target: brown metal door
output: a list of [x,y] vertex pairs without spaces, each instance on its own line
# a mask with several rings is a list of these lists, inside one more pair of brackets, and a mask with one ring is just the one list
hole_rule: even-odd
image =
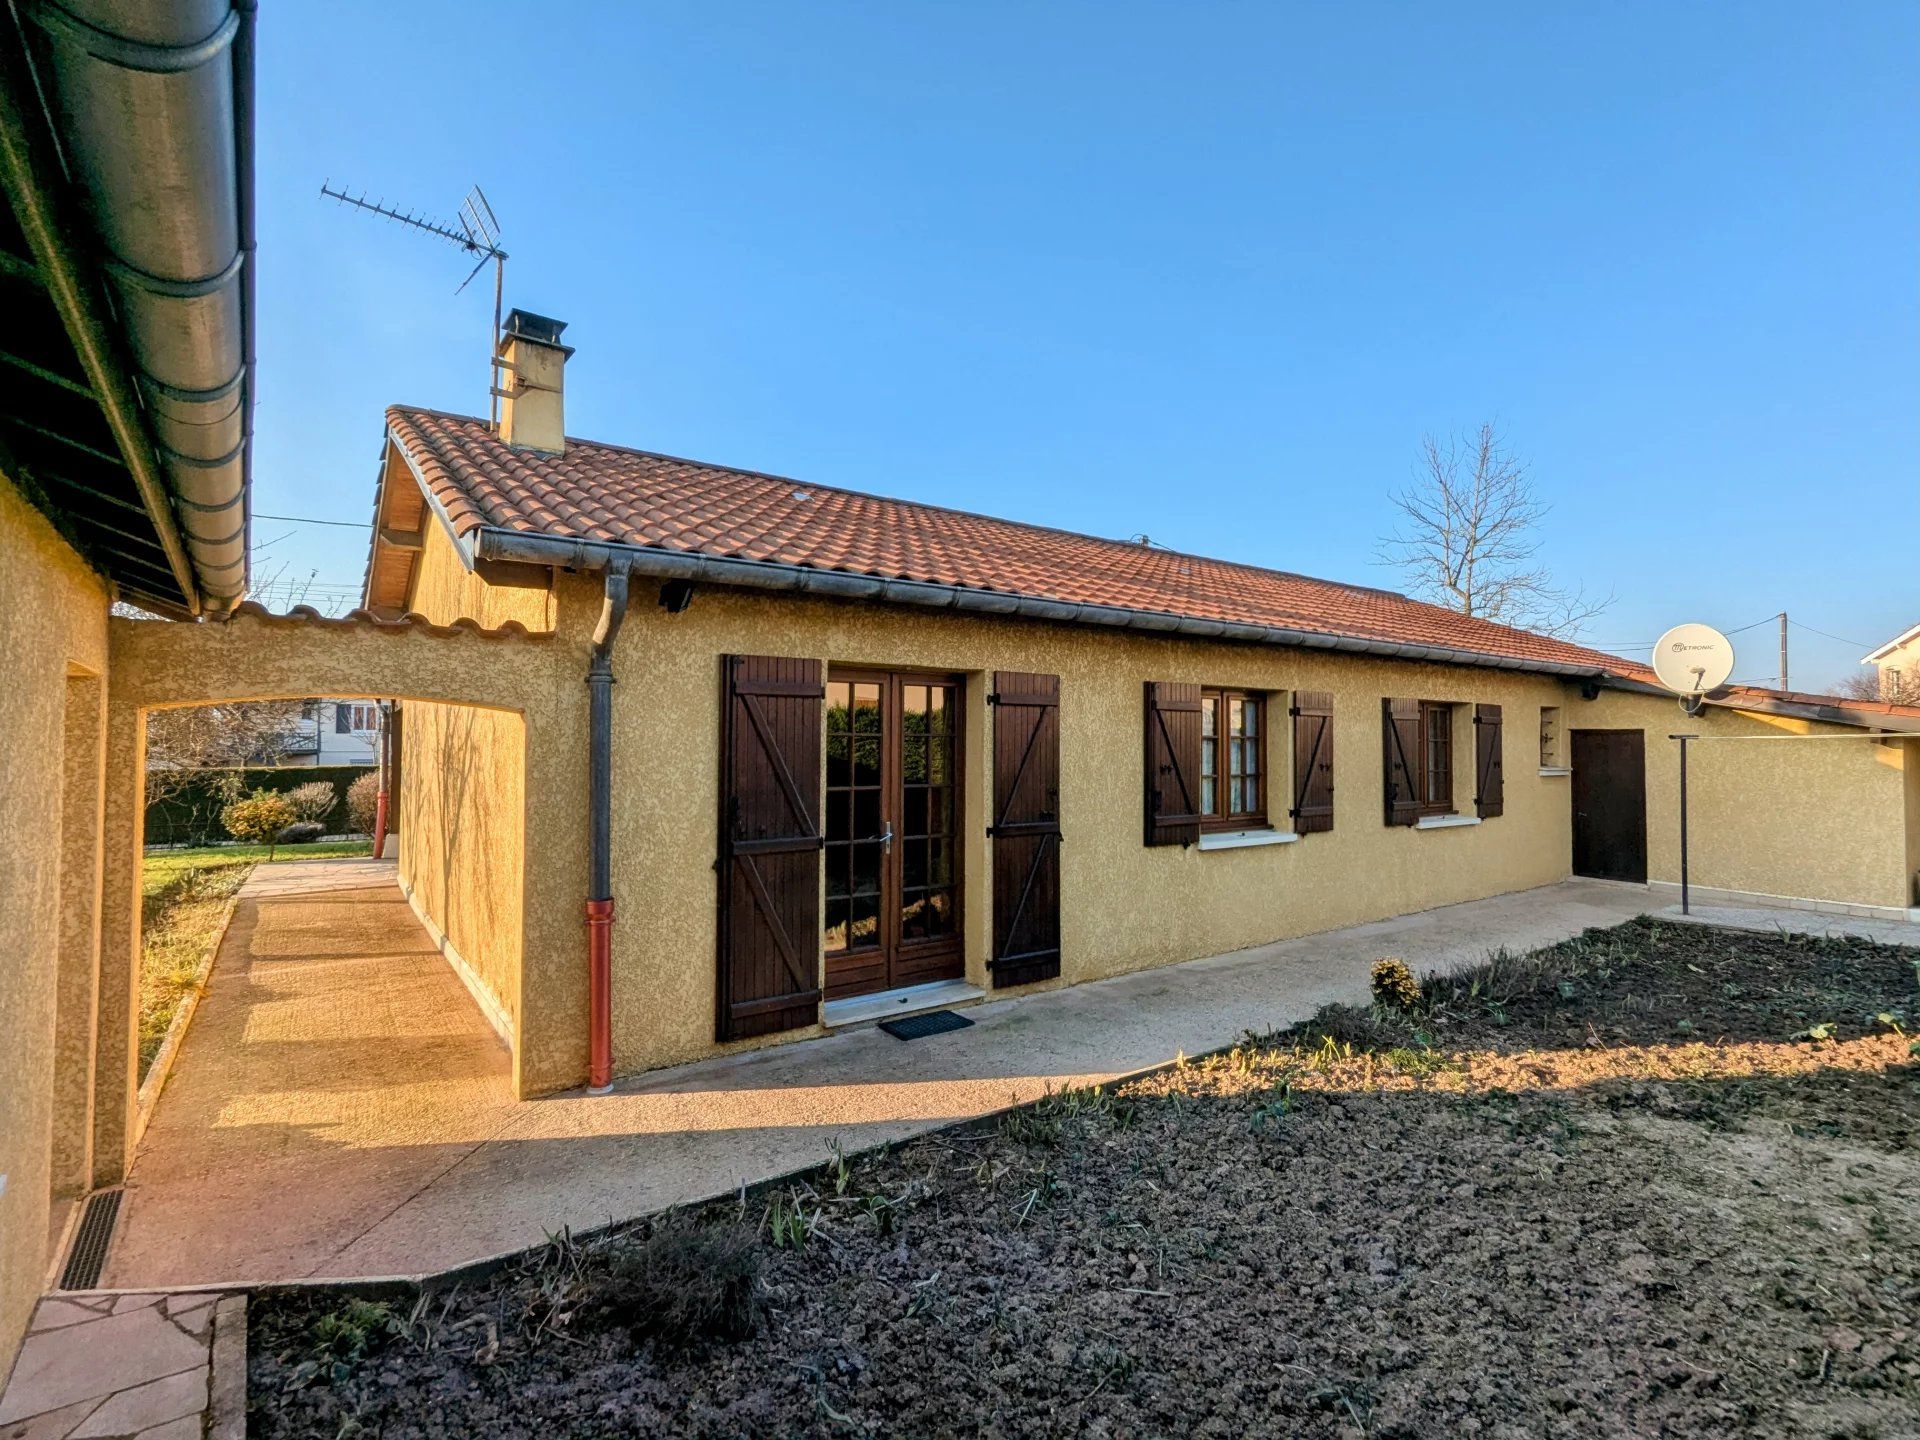
[[955,676],[834,668],[827,685],[827,779],[825,949],[827,998],[831,1000],[959,976],[964,970],[960,931],[961,893],[958,851],[961,683]]
[[1639,730],[1574,730],[1571,734],[1573,871],[1576,875],[1644,883],[1647,878],[1644,736]]

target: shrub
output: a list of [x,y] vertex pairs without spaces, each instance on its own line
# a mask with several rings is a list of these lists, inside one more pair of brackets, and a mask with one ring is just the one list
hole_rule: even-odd
[[302,820],[284,827],[275,837],[275,844],[301,844],[310,843],[321,839],[325,832],[325,827],[318,821]]
[[269,861],[279,833],[294,822],[296,817],[284,794],[257,789],[249,795],[227,805],[221,812],[222,824],[236,840],[269,845]]
[[299,822],[325,822],[337,803],[333,785],[325,781],[306,782],[284,793]]
[[645,1239],[622,1245],[613,1255],[605,1274],[594,1284],[591,1307],[606,1325],[625,1328],[637,1339],[654,1339],[672,1344],[707,1339],[743,1339],[756,1329],[760,1303],[758,1288],[762,1254],[754,1228],[738,1222],[703,1225],[673,1214],[658,1222]]
[[347,791],[347,803],[350,828],[356,833],[372,835],[377,821],[377,807],[379,784],[377,772],[370,771],[352,780]]
[[1402,1012],[1416,1010],[1421,1001],[1422,991],[1419,981],[1410,968],[1400,959],[1388,957],[1375,962],[1370,971],[1371,990],[1375,1003],[1388,1010]]

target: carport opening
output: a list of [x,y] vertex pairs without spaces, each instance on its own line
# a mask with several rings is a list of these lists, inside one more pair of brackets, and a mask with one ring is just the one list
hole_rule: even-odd
[[[378,697],[327,696],[172,707],[147,711],[136,1076],[143,1127],[217,963],[298,963],[303,944],[320,960],[345,958],[328,936],[318,897],[338,888],[335,914],[347,942],[363,943],[371,960],[386,942],[409,954],[436,950],[461,983],[450,1003],[472,1007],[511,1053],[519,996],[525,726],[517,712]],[[389,910],[379,937],[355,930],[378,906]],[[388,978],[375,966],[362,968],[359,984],[381,987]]]

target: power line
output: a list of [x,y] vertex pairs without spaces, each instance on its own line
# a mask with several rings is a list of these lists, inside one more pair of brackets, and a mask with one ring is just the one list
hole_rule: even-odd
[[1860,648],[1870,648],[1869,642],[1861,642],[1832,634],[1789,618],[1789,625],[1838,642]]
[[370,528],[372,522],[364,521],[346,522],[335,520],[269,514],[254,512],[254,518],[274,521],[346,528]]

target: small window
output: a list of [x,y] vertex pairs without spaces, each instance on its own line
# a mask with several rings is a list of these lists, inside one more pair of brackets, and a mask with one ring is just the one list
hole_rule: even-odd
[[1892,703],[1899,702],[1902,694],[1901,678],[1903,674],[1899,666],[1888,666],[1881,669],[1881,695],[1883,700]]
[[1561,767],[1561,721],[1560,708],[1556,706],[1542,706],[1540,712],[1539,740],[1540,748],[1540,769],[1551,769]]
[[1424,762],[1421,808],[1427,814],[1451,813],[1453,808],[1453,705],[1444,703],[1421,702],[1422,751]]
[[1223,689],[1202,691],[1201,728],[1200,805],[1203,828],[1217,831],[1266,827],[1265,697],[1259,693]]
[[348,707],[350,729],[355,732],[370,732],[377,729],[377,707],[369,704],[356,704]]

